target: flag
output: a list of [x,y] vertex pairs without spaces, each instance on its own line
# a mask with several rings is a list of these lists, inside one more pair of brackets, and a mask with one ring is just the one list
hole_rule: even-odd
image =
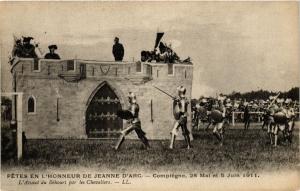
[[164,34],[164,32],[158,32],[157,35],[154,48],[155,49],[158,45],[160,41]]

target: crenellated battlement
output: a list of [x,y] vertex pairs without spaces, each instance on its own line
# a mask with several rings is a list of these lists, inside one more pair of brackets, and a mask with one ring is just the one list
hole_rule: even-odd
[[43,78],[61,78],[69,82],[77,82],[81,80],[93,78],[123,78],[131,80],[137,79],[158,80],[160,79],[165,80],[191,80],[192,78],[193,65],[191,63],[179,64],[154,63],[142,62],[122,62],[106,61],[84,60],[77,59],[63,60],[59,60],[41,59],[37,60],[25,58],[21,58],[17,63],[12,66],[12,71],[17,73],[19,75],[36,77]]

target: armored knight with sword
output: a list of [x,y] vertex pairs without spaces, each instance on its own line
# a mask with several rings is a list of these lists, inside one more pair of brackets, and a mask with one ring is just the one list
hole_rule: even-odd
[[190,137],[189,138],[190,133],[188,129],[187,128],[187,110],[189,102],[185,96],[186,92],[186,88],[182,86],[177,87],[178,96],[175,97],[157,87],[153,86],[155,88],[167,95],[173,99],[173,112],[175,120],[175,123],[171,132],[171,139],[169,148],[172,149],[174,148],[174,143],[175,139],[178,134],[179,127],[181,127],[182,133],[186,142],[187,146],[187,150],[191,148]]
[[115,147],[113,148],[116,150],[118,150],[125,139],[126,134],[127,135],[134,130],[138,136],[138,137],[143,143],[146,147],[146,148],[150,147],[148,140],[145,135],[147,134],[142,130],[141,125],[141,123],[139,117],[139,106],[137,103],[136,97],[134,93],[130,92],[129,91],[128,99],[129,103],[129,107],[128,110],[120,111],[118,111],[117,115],[123,119],[126,119],[129,125],[128,127],[121,131],[121,135]]
[[173,149],[175,139],[178,134],[179,127],[181,127],[182,133],[186,142],[187,146],[187,149],[190,149],[191,147],[190,139],[189,135],[190,133],[188,129],[187,128],[187,107],[189,103],[186,97],[185,96],[186,92],[186,88],[182,87],[184,86],[179,86],[178,88],[177,86],[178,96],[178,97],[173,98],[173,109],[175,121],[175,123],[171,132],[171,139],[169,148],[172,149]]

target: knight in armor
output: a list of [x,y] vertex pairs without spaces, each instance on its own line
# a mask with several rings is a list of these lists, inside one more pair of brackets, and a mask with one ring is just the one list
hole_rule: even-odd
[[195,117],[196,121],[195,122],[195,126],[197,130],[200,130],[200,124],[202,121],[203,125],[207,120],[208,122],[208,117],[207,104],[207,100],[205,99],[201,99],[200,103],[197,103],[195,108],[196,112],[196,116]]
[[272,107],[267,108],[265,112],[265,121],[263,125],[266,125],[267,127],[267,132],[270,140],[270,144],[273,144],[273,138],[272,134],[273,135],[275,122],[274,121],[274,116],[273,118],[275,111],[275,106],[270,106]]
[[293,109],[289,103],[290,102],[285,103],[281,103],[283,102],[279,103],[279,107],[276,112],[276,116],[275,116],[277,120],[275,120],[276,123],[274,127],[274,146],[277,146],[278,138],[278,132],[279,130],[283,132],[284,138],[286,140],[290,143],[292,142],[292,133],[294,126],[294,122],[295,114]]
[[150,146],[148,140],[145,135],[147,134],[142,130],[141,125],[141,123],[139,117],[139,106],[137,103],[135,94],[131,92],[129,92],[128,98],[129,102],[129,106],[128,111],[130,111],[133,117],[127,121],[129,125],[128,127],[121,131],[121,135],[115,147],[114,146],[115,150],[118,150],[125,139],[125,136],[129,134],[130,132],[134,130],[138,136],[138,137],[143,143],[148,149]]
[[278,134],[279,130],[281,130],[285,137],[285,129],[289,128],[288,127],[288,123],[286,114],[281,101],[282,100],[278,99],[277,100],[273,100],[271,104],[267,109],[267,114],[268,118],[267,127],[268,127],[267,131],[269,136],[271,146],[272,145],[277,146],[278,138]]
[[267,133],[269,137],[270,142],[271,146],[273,143],[273,139],[275,124],[274,115],[275,113],[278,109],[278,107],[275,102],[276,101],[274,97],[270,96],[270,100],[267,100],[267,102],[269,105],[265,110],[265,117],[263,126],[267,125]]
[[[284,133],[285,133],[285,129],[287,128],[288,124],[286,116],[285,109],[284,109],[282,101],[279,99],[277,99],[277,104],[275,104],[273,117],[274,119],[274,123],[272,131],[274,136],[274,144],[275,148],[277,146],[278,138],[278,132],[281,131]],[[278,121],[278,118],[280,118],[280,121]],[[281,117],[278,117],[279,116]]]
[[286,135],[286,139],[290,142],[288,143],[292,143],[292,133],[294,128],[296,115],[295,114],[294,108],[293,107],[292,102],[288,101],[287,102],[286,100],[285,105],[286,103],[285,108],[287,120],[286,129],[285,133]]
[[213,111],[211,115],[215,115],[210,117],[212,117],[213,133],[216,137],[220,143],[220,145],[223,145],[224,135],[224,131],[223,127],[226,114],[226,108],[223,103],[223,100],[218,100],[218,104],[213,108]]
[[177,89],[178,93],[178,97],[174,98],[173,105],[173,110],[174,114],[175,122],[174,126],[171,132],[171,139],[169,148],[172,149],[173,149],[175,139],[178,134],[179,127],[181,127],[182,133],[186,142],[187,146],[187,150],[191,148],[190,137],[190,133],[188,129],[187,128],[187,107],[189,103],[186,97],[185,96],[186,92],[186,88],[182,87],[184,86],[179,86]]
[[36,58],[38,57],[35,51],[35,46],[30,43],[30,41],[34,38],[30,37],[23,37],[23,41],[22,52],[20,57],[25,58]]
[[60,59],[60,56],[54,52],[56,51],[54,50],[57,50],[57,45],[50,45],[49,47],[48,45],[49,51],[50,52],[45,55],[45,59]]
[[115,44],[113,46],[112,52],[114,56],[116,62],[117,61],[122,61],[124,56],[124,48],[122,44],[120,43],[119,42],[119,38],[117,37],[115,37],[114,42]]

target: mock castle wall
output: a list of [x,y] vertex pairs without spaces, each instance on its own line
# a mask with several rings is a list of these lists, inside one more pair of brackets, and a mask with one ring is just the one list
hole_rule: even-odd
[[[74,60],[46,60],[20,59],[20,61],[12,67],[12,71],[17,92],[23,92],[23,129],[27,137],[32,139],[47,138],[87,138],[86,128],[86,111],[90,101],[103,84],[107,84],[116,94],[123,109],[127,109],[128,101],[127,95],[130,91],[135,93],[137,97],[137,101],[140,106],[140,117],[142,124],[142,128],[146,132],[149,139],[168,139],[174,122],[172,107],[172,99],[159,91],[152,86],[156,86],[173,95],[177,95],[176,89],[180,84],[187,88],[187,99],[191,98],[193,72],[193,67],[191,63],[169,65],[164,63],[119,62]],[[31,96],[35,101],[35,112],[31,113],[28,112],[28,100]],[[188,125],[191,128],[191,107],[189,104]],[[127,125],[124,120],[123,127],[124,129]]]

